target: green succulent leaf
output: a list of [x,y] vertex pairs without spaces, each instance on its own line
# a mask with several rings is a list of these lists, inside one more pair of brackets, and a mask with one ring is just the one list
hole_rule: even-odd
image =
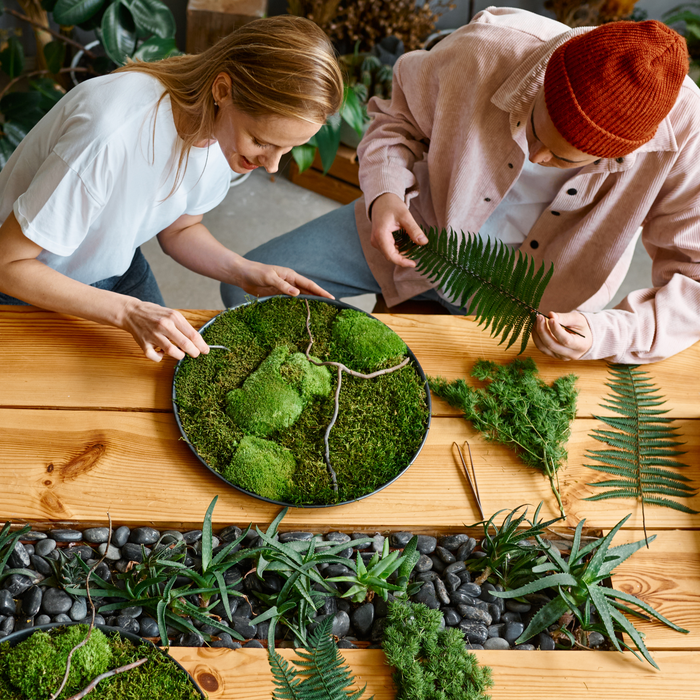
[[340,129],[341,119],[340,114],[330,115],[325,123],[315,135],[315,140],[318,147],[324,174],[328,172],[334,161],[340,142]]
[[311,142],[293,147],[291,152],[292,156],[298,167],[300,174],[310,168],[315,158],[317,149],[314,141],[313,145]]
[[162,39],[172,39],[175,35],[176,25],[174,17],[171,11],[164,3],[159,0],[121,0],[126,2],[133,17],[137,28]]
[[176,45],[174,38],[163,38],[155,36],[143,42],[134,53],[133,58],[139,60],[146,62],[154,62],[180,53]]

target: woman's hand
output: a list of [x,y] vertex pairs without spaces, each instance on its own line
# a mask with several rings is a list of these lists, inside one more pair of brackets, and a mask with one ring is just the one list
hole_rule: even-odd
[[257,296],[268,296],[282,293],[292,296],[296,296],[301,293],[328,298],[335,298],[323,289],[319,285],[289,268],[275,265],[270,265],[241,259],[240,268],[237,272],[235,284],[248,293]]
[[[548,356],[567,361],[581,358],[592,346],[592,332],[584,315],[578,312],[574,312],[558,314],[550,311],[549,318],[538,315],[533,333],[533,340],[537,348]],[[564,325],[579,333],[584,337],[576,335],[564,329]]]
[[187,354],[193,357],[210,352],[208,346],[198,331],[192,327],[180,312],[152,303],[141,301],[132,297],[126,297],[127,301],[122,316],[117,326],[130,332],[147,357],[156,362],[160,362],[165,354],[179,360]]
[[371,209],[372,230],[371,239],[371,245],[381,251],[387,260],[400,267],[415,267],[416,263],[400,255],[394,240],[393,232],[402,228],[416,244],[423,245],[427,242],[427,238],[410,213],[408,208],[400,197],[392,193],[385,193],[374,200]]

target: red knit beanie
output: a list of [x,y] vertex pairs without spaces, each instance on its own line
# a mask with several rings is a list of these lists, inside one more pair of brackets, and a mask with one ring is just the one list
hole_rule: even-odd
[[554,52],[547,66],[544,82],[546,107],[556,129],[567,142],[584,153],[604,158],[619,157],[630,153],[653,138],[658,126],[674,105],[684,78],[688,71],[688,53],[685,39],[658,20],[650,20],[642,22],[619,21],[603,25],[569,40]]

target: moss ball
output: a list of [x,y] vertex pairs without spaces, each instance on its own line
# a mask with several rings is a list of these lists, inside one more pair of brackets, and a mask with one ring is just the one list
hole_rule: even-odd
[[284,500],[287,496],[291,485],[291,481],[296,465],[296,461],[291,451],[273,442],[252,436],[246,436],[241,441],[231,463],[223,474],[226,479],[247,490],[273,500]]
[[265,437],[276,431],[289,427],[295,423],[304,408],[304,404],[297,390],[288,383],[280,374],[280,368],[289,355],[289,350],[285,345],[274,349],[252,374],[247,378],[240,389],[235,389],[226,395],[225,408],[227,414],[235,424],[247,432],[260,437]]
[[[52,637],[47,632],[39,631],[35,632],[26,640],[17,644],[4,658],[3,671],[10,682],[20,691],[34,700],[43,700],[50,697],[59,686],[65,673],[67,658],[70,651],[86,636],[88,629],[87,625],[68,626],[64,632]],[[72,655],[69,685],[87,685],[92,679],[108,670],[112,660],[112,652],[107,639],[99,629],[93,629],[89,641]]]
[[377,369],[389,359],[405,356],[407,347],[403,340],[393,331],[384,324],[377,320],[368,316],[362,312],[346,309],[339,313],[333,326],[332,337],[336,353],[340,356],[341,361],[357,371],[369,373]]

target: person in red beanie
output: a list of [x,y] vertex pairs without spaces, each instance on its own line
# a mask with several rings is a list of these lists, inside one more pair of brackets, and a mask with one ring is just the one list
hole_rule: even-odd
[[[464,312],[397,252],[391,232],[403,227],[418,244],[426,241],[420,226],[470,231],[504,243],[555,269],[539,308],[550,318],[539,318],[533,338],[541,352],[560,359],[603,359],[624,363],[650,363],[679,352],[700,339],[700,89],[687,77],[688,57],[684,38],[659,21],[617,22],[594,28],[569,28],[553,20],[521,10],[490,7],[430,50],[406,53],[395,65],[392,100],[371,99],[368,110],[373,119],[358,149],[362,198],[249,253],[250,259],[268,263],[285,261],[338,297],[381,291],[389,307],[408,299],[437,299],[453,313]],[[605,309],[623,281],[640,234],[653,262],[651,287],[631,293],[613,309]],[[581,335],[566,332],[564,324]]]

